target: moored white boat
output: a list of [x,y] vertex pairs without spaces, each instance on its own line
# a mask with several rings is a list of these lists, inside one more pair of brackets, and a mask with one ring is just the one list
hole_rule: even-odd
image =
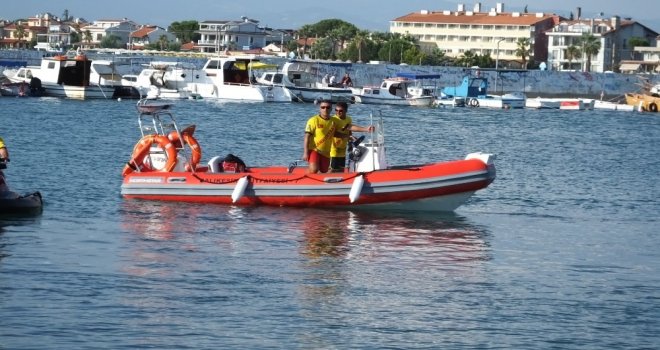
[[115,72],[111,61],[100,60],[91,61],[85,54],[79,53],[75,55],[59,55],[52,57],[42,57],[41,66],[37,69],[30,67],[22,67],[14,74],[9,75],[8,79],[13,82],[26,82],[34,85],[38,83],[46,96],[61,97],[76,99],[96,99],[139,98],[140,94],[138,90],[131,86],[121,85],[121,75]]
[[[133,77],[132,82],[125,84],[130,84],[137,88],[143,96],[153,99],[194,99],[202,96],[192,91],[188,84],[196,75],[202,74],[202,71],[197,69],[191,65],[186,65],[176,62],[151,62],[137,75]],[[131,78],[124,75],[123,79]]]
[[230,56],[224,57],[210,58],[205,64],[203,68],[203,73],[194,75],[192,81],[188,83],[188,89],[196,93],[205,98],[217,98],[227,100],[259,102],[291,102],[292,98],[291,93],[284,86],[266,86],[257,83],[252,71],[251,64],[259,61],[251,57],[238,57]]
[[379,87],[369,86],[353,89],[353,94],[356,102],[366,104],[406,105],[409,106],[429,106],[436,100],[434,93],[435,87],[427,86],[423,83],[424,79],[437,79],[440,75],[428,74],[397,73],[397,77],[384,79]]
[[469,98],[466,99],[466,106],[474,107],[504,109],[517,109],[524,108],[526,103],[526,98],[524,94],[520,93],[508,93],[510,94],[498,95],[487,95]]
[[331,84],[324,82],[321,76],[321,66],[346,70],[350,68],[350,63],[343,63],[319,61],[296,60],[292,60],[285,63],[280,72],[264,72],[261,76],[257,78],[257,82],[271,86],[283,86],[290,91],[294,102],[314,102],[322,100],[329,100],[334,103],[339,102],[353,102],[353,93],[350,87],[345,87],[338,84]]
[[624,111],[629,111],[627,112],[635,111],[639,110],[634,106],[626,104],[622,104],[614,102],[598,100],[593,100],[593,110],[605,110]]
[[[226,204],[253,206],[258,205],[305,207],[442,211],[452,211],[464,203],[476,191],[487,187],[495,178],[494,156],[486,153],[471,153],[464,159],[436,163],[398,166],[388,166],[386,160],[382,120],[368,142],[356,146],[350,154],[352,164],[346,172],[334,173],[308,174],[306,168],[300,168],[294,163],[289,166],[246,167],[228,166],[221,156],[212,157],[205,166],[199,166],[202,149],[193,135],[194,127],[181,130],[177,127],[169,105],[144,105],[140,106],[139,121],[142,139],[135,148],[131,159],[124,169],[124,178],[121,190],[123,198],[136,199]],[[156,127],[158,134],[146,134],[142,124]],[[166,129],[164,125],[171,125],[173,129]],[[179,145],[178,140],[186,141]]]

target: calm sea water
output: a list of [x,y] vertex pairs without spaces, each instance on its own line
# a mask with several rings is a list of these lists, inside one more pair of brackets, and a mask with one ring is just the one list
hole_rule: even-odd
[[[12,161],[6,173],[11,187],[20,192],[40,190],[46,200],[43,214],[36,218],[0,218],[0,349],[148,348],[169,349],[262,348],[341,349],[360,348],[647,349],[660,347],[660,238],[659,231],[660,115],[619,112],[387,108],[357,105],[349,107],[357,124],[368,125],[370,112],[384,116],[390,164],[456,159],[474,151],[497,153],[498,179],[453,214],[440,215],[217,206],[123,200],[120,195],[121,170],[139,136],[134,101],[83,101],[0,98],[0,133],[10,148]],[[303,123],[318,108],[310,104],[239,104],[207,100],[178,102],[175,108],[180,124],[195,124],[206,161],[213,155],[237,154],[250,165],[287,164],[301,156]]]

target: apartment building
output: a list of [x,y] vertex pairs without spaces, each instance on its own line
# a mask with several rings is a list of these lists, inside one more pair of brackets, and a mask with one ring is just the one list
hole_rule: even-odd
[[[549,54],[548,65],[552,70],[587,70],[595,72],[614,71],[626,72],[631,71],[637,71],[640,66],[639,64],[626,62],[635,58],[635,48],[630,44],[632,38],[639,38],[647,40],[652,46],[656,46],[658,34],[645,26],[629,18],[621,20],[617,15],[607,19],[603,18],[564,20],[547,33],[549,39],[548,50]],[[575,46],[582,52],[580,40],[583,34],[593,35],[600,43],[600,51],[588,60],[584,52],[577,59],[566,52],[570,46]],[[590,67],[585,66],[590,62]]]
[[198,32],[201,36],[197,46],[201,52],[214,52],[226,50],[247,50],[257,48],[262,48],[266,46],[266,38],[268,34],[265,29],[258,25],[259,21],[245,17],[242,17],[240,21],[220,20],[222,21],[208,21],[200,22]]
[[497,3],[495,7],[483,12],[481,3],[477,3],[471,10],[466,9],[465,4],[458,4],[456,11],[445,10],[441,11],[422,10],[418,12],[408,14],[390,21],[390,32],[413,36],[424,46],[436,47],[442,51],[448,56],[457,57],[468,51],[481,55],[490,55],[494,59],[513,61],[521,61],[515,54],[518,38],[529,38],[533,60],[537,62],[543,62],[547,60],[547,37],[545,33],[559,23],[560,17],[553,14],[517,12],[505,12],[503,3]]
[[[91,24],[81,28],[82,36],[82,43],[89,48],[94,47],[99,47],[102,40],[107,36],[112,35],[118,37],[121,43],[125,45],[129,43],[129,37],[131,33],[139,29],[139,25],[125,18],[123,19],[104,19],[96,20]],[[91,37],[87,37],[86,33],[89,33]]]

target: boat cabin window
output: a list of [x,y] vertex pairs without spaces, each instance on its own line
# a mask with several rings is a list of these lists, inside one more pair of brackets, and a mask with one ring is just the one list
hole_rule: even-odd
[[283,75],[281,74],[275,74],[273,81],[273,83],[282,83]]
[[47,68],[50,69],[54,69],[55,67],[55,62],[48,62],[48,64]]
[[209,69],[221,69],[220,61],[218,60],[210,60],[207,65],[206,68]]

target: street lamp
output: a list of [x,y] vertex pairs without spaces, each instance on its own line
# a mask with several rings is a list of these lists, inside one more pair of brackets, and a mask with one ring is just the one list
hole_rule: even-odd
[[499,59],[499,48],[500,42],[504,41],[505,40],[504,38],[500,38],[497,42],[496,57],[496,67],[495,65],[496,74],[495,87],[495,91],[497,91],[497,87],[499,72],[498,73]]

